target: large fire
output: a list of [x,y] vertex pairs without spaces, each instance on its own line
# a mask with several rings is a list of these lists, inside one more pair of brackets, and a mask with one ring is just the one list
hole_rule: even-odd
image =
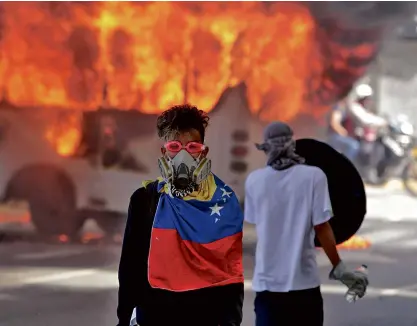
[[256,112],[265,105],[264,100],[269,99],[269,111],[280,111],[284,118],[290,118],[301,109],[305,87],[305,81],[312,72],[312,62],[318,62],[314,39],[315,25],[310,13],[303,5],[292,3],[279,3],[267,13],[262,3],[256,2],[190,4],[170,2],[141,3],[123,2],[73,3],[42,3],[28,2],[23,5],[16,3],[3,3],[3,24],[1,68],[1,86],[6,92],[9,101],[17,105],[59,106],[72,108],[95,109],[103,103],[103,87],[107,85],[108,105],[124,109],[135,108],[147,113],[157,113],[171,105],[189,101],[209,112],[225,88],[243,81],[247,83],[251,108]]
[[[18,106],[57,107],[86,110],[105,105],[122,109],[136,109],[146,113],[157,113],[174,104],[190,102],[207,111],[211,110],[225,89],[243,82],[247,85],[247,95],[251,110],[264,120],[275,119],[290,120],[299,113],[311,109],[311,94],[330,83],[322,73],[333,64],[337,69],[346,64],[352,55],[352,49],[335,49],[336,44],[327,49],[338,60],[330,63],[317,39],[321,32],[306,4],[285,2],[266,4],[262,2],[114,2],[1,2],[0,23],[0,86],[8,101]],[[364,51],[369,55],[374,49],[363,47],[358,49],[359,57]],[[62,153],[71,151],[65,148]]]

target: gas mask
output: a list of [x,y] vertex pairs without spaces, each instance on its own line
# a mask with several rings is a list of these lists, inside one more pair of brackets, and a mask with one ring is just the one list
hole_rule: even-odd
[[171,158],[164,156],[158,159],[158,163],[161,175],[171,188],[171,194],[177,197],[181,198],[186,196],[197,190],[199,184],[208,177],[211,171],[211,160],[205,158],[195,158],[184,149],[177,153],[175,157]]

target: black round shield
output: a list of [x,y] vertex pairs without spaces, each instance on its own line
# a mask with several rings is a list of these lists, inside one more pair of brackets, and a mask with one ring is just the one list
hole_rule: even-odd
[[[364,219],[366,212],[366,196],[364,184],[359,173],[352,163],[343,155],[325,143],[314,139],[300,139],[296,141],[296,152],[307,160],[305,164],[318,167],[327,175],[329,191],[334,215],[330,222],[334,232],[337,244],[343,243],[356,233],[359,229]],[[322,247],[316,237],[315,242],[316,246]]]

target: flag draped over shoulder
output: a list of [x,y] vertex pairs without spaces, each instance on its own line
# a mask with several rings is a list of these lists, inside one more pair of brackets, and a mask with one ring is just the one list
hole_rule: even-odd
[[151,287],[173,291],[186,291],[210,287],[243,282],[242,243],[243,215],[237,198],[234,192],[215,175],[210,175],[201,185],[199,191],[181,199],[171,196],[169,192],[169,187],[161,180],[158,185],[158,190],[161,194],[156,212],[152,230],[148,264],[148,279]]

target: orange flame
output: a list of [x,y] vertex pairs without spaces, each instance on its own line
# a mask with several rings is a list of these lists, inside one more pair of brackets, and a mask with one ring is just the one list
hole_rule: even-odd
[[[315,19],[305,3],[275,2],[271,3],[257,2],[115,2],[0,2],[0,91],[8,101],[17,106],[57,107],[81,110],[93,110],[101,106],[139,110],[145,113],[158,113],[172,105],[189,102],[206,111],[210,111],[226,88],[245,82],[250,109],[262,120],[280,119],[286,121],[293,119],[300,112],[311,112],[311,105],[319,115],[324,110],[319,110],[325,101],[315,101],[314,96],[318,98],[335,92],[342,82],[349,84],[352,80],[343,76],[333,84],[324,72],[330,68],[355,69],[355,76],[363,73],[364,67],[350,67],[348,63],[354,57],[368,57],[375,51],[375,46],[363,43],[359,46],[345,48],[331,40],[330,34],[317,27]],[[78,130],[71,121],[65,131],[48,131],[47,138],[55,144],[63,156],[72,153],[79,138]],[[324,38],[330,58],[325,57],[318,37]]]
[[274,3],[266,12],[264,4],[256,2],[226,3],[187,3],[165,2],[135,3],[129,2],[73,3],[29,3],[23,5],[16,3],[3,3],[3,23],[4,27],[0,71],[2,88],[11,102],[16,105],[34,105],[89,109],[94,109],[103,104],[103,87],[107,88],[106,104],[123,109],[135,108],[147,113],[157,113],[172,105],[188,101],[207,111],[211,110],[225,88],[243,81],[247,83],[249,100],[253,112],[259,112],[265,117],[265,106],[269,113],[282,119],[291,119],[301,109],[305,87],[305,80],[310,74],[309,62],[314,54],[314,22],[307,8],[303,4],[289,3]]
[[71,114],[67,114],[54,124],[49,127],[46,132],[46,139],[53,145],[59,155],[64,156],[64,157],[72,155],[76,150],[81,140],[80,123],[80,115],[76,112],[71,112]]
[[351,250],[356,249],[366,249],[370,247],[371,246],[371,242],[368,240],[362,237],[355,235],[348,240],[344,242],[337,246],[340,249],[347,249]]

